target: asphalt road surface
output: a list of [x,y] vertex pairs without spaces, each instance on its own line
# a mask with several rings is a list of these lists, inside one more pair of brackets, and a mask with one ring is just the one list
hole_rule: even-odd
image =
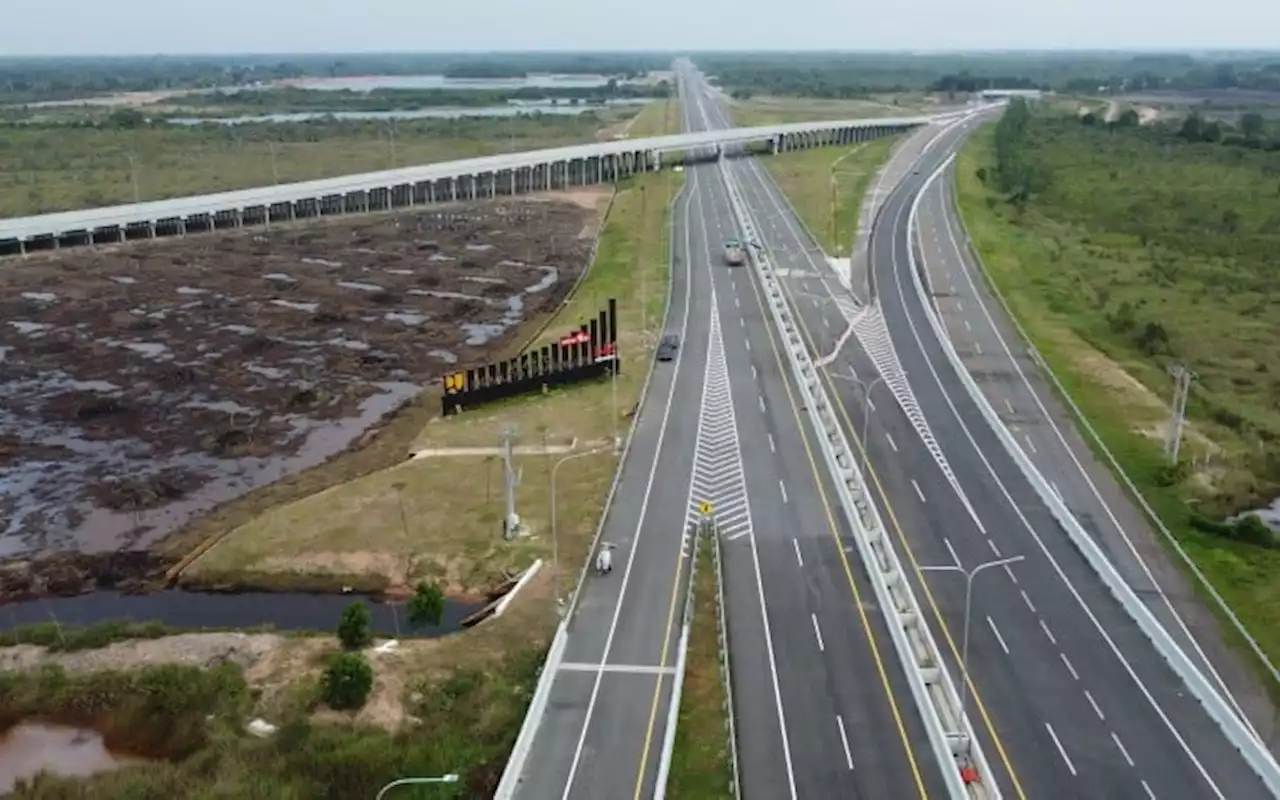
[[[961,563],[968,568],[993,558],[1022,555],[1024,562],[982,573],[975,587],[970,652],[973,687],[969,710],[1001,789],[1010,797],[1266,797],[1264,788],[1104,588],[1043,507],[971,402],[933,337],[911,281],[907,256],[906,212],[927,176],[947,155],[961,131],[956,130],[932,146],[888,194],[871,237],[873,286],[884,314],[880,324],[868,313],[827,372],[826,382],[844,406],[846,432],[866,442],[873,482],[904,561],[919,566]],[[829,354],[848,325],[832,298],[845,295],[770,183],[760,179],[748,190],[758,207],[774,206],[778,220],[763,231],[775,259],[805,253],[811,265],[784,278],[817,355]],[[963,617],[963,579],[952,573],[915,574],[912,580],[956,676]],[[934,130],[903,146],[909,162]],[[871,420],[864,418],[870,390]]]
[[[852,549],[850,533],[788,370],[751,267],[728,267],[723,260],[723,242],[741,236],[715,163],[691,168],[696,177],[693,252],[705,252],[704,264],[711,275],[724,342],[749,505],[748,520],[723,530],[728,613],[743,792],[746,798],[907,798],[945,795],[942,779],[870,587]],[[694,130],[728,126],[722,110],[696,73],[681,72],[686,85],[684,110]],[[736,171],[740,160],[726,162]]]
[[[613,573],[603,576],[588,574],[570,624],[565,653],[551,689],[548,704],[523,769],[516,796],[533,800],[556,798],[614,800],[652,796],[670,702],[679,632],[679,610],[687,572],[683,554],[698,416],[706,367],[709,326],[710,282],[705,270],[694,270],[683,236],[673,239],[671,308],[663,332],[679,335],[682,343],[675,361],[658,363],[639,415],[620,481],[606,520],[602,541],[613,545]],[[692,211],[690,191],[680,193],[671,212],[680,225]],[[635,362],[629,369],[647,369],[649,365]]]

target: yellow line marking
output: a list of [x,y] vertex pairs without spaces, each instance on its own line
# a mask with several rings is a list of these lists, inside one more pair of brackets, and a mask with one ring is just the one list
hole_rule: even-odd
[[[858,428],[852,422],[844,403],[827,370],[824,366],[818,370],[845,424],[846,431],[857,448],[868,473],[894,530],[906,553],[929,605],[945,639],[958,664],[961,659],[960,652],[942,616],[913,551],[906,537],[870,458],[856,432]],[[1008,755],[971,676],[965,674],[963,678],[970,688],[970,694],[995,745],[999,756],[1007,771],[1019,798],[1026,800],[1026,796]],[[785,281],[779,281],[792,313],[812,353],[817,351],[808,327],[799,311],[799,307]],[[872,269],[869,262],[867,268]]]
[[[660,701],[660,697],[664,676],[660,674],[656,679],[645,736],[644,744],[640,760],[634,789],[633,800],[641,800],[644,778]],[[665,668],[667,664],[669,647],[685,558],[683,536],[682,532],[681,547],[677,560],[675,578],[673,582],[669,608],[659,663],[660,667]]]
[[754,295],[762,313],[766,318],[765,327],[776,362],[783,377],[783,384],[793,413],[829,526],[829,531],[836,546],[848,584],[851,589],[862,626],[866,634],[873,659],[913,775],[918,793],[921,798],[929,797],[921,773],[908,737],[898,703],[888,679],[888,674],[881,656],[874,631],[871,626],[847,557],[839,539],[838,528],[832,509],[823,486],[819,471],[791,387],[791,377],[782,360],[772,328],[754,274],[749,274],[749,281]]

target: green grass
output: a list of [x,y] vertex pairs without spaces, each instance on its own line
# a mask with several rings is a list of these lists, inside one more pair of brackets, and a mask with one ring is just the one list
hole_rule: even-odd
[[421,723],[397,734],[355,725],[323,725],[310,722],[310,713],[319,703],[314,680],[294,688],[286,708],[271,720],[280,728],[274,736],[262,740],[243,732],[255,709],[255,694],[234,665],[223,665],[207,671],[185,666],[151,666],[128,672],[69,673],[52,666],[26,673],[0,673],[0,730],[30,718],[97,729],[113,751],[155,759],[142,765],[82,780],[43,776],[9,796],[45,800],[91,797],[146,800],[167,798],[261,800],[373,797],[381,786],[395,777],[459,772],[462,780],[433,794],[404,792],[404,797],[487,798],[492,794],[536,678],[542,652],[533,648],[480,668],[460,667],[436,682],[418,678],[410,687],[416,699],[410,711]]
[[[1278,491],[1274,436],[1280,429],[1280,379],[1274,374],[1280,342],[1270,276],[1279,238],[1276,198],[1280,190],[1280,155],[1219,146],[1180,144],[1151,131],[1115,133],[1085,128],[1074,121],[1034,118],[1029,129],[1026,162],[1043,171],[1043,187],[1020,212],[979,179],[979,169],[993,183],[993,129],[984,127],[962,151],[956,165],[957,196],[966,225],[989,276],[1061,382],[1154,509],[1272,658],[1280,658],[1280,552],[1205,533],[1191,526],[1191,509],[1213,515],[1243,509]],[[1175,358],[1184,358],[1201,374],[1189,411],[1191,426],[1182,451],[1192,464],[1172,482],[1162,457],[1159,426],[1172,385],[1163,368]],[[1168,345],[1153,349],[1139,334],[1148,322],[1158,322],[1168,335]]]
[[668,795],[677,800],[711,800],[732,798],[731,786],[732,776],[729,754],[726,708],[726,689],[721,678],[715,569],[710,542],[704,542],[699,551],[698,568],[693,585],[694,607],[684,674],[684,680],[668,785]]
[[745,100],[733,100],[730,105],[730,115],[735,125],[744,127],[797,122],[913,115],[926,105],[921,94],[904,93],[900,96],[890,95],[868,99],[848,100],[761,95]]
[[588,142],[623,113],[544,116],[522,118],[399,121],[394,128],[394,154],[385,122],[318,122],[299,124],[206,125],[190,127],[161,123],[133,130],[64,125],[36,126],[0,126],[0,218],[129,202],[134,199],[130,156],[135,159],[139,199],[143,201],[264,185],[306,180],[494,154]]
[[[837,256],[848,256],[847,249],[855,234],[862,201],[876,172],[887,159],[897,137],[886,137],[843,148],[817,148],[781,154],[761,160],[808,228],[818,239],[825,253]],[[832,207],[833,193],[835,201],[835,230],[832,225]]]
[[[191,628],[174,626],[156,621],[137,621],[130,619],[112,619],[83,626],[65,625],[54,622],[45,622],[22,625],[0,632],[0,647],[27,645],[44,647],[50,652],[73,652],[101,648],[116,642],[143,639],[156,639],[180,633],[195,632],[209,632],[227,630],[218,628]],[[251,629],[240,628],[235,630],[243,632],[271,632],[270,625]]]

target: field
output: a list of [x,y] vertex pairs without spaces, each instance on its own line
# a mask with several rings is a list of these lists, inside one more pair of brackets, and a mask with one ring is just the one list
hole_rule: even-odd
[[797,122],[913,115],[926,112],[937,104],[921,93],[903,93],[899,95],[886,95],[864,100],[845,100],[761,95],[745,100],[730,100],[730,114],[735,125],[744,127]]
[[[825,252],[832,256],[848,257],[848,247],[855,234],[862,201],[876,172],[887,159],[890,151],[898,137],[885,137],[872,141],[842,148],[823,147],[786,153],[760,160],[783,191],[804,223],[817,239]],[[835,199],[835,228],[832,223],[832,204]]]
[[548,115],[494,119],[420,120],[394,122],[328,122],[186,126],[162,123],[135,128],[87,127],[82,125],[0,126],[0,218],[132,202],[136,175],[137,197],[143,201],[365,172],[593,141],[601,128],[639,111],[621,108],[606,114]]
[[[1280,656],[1280,551],[1237,538],[1232,527],[1211,524],[1228,514],[1259,507],[1280,493],[1280,467],[1275,444],[1280,432],[1280,331],[1272,270],[1280,235],[1276,204],[1280,154],[1219,145],[1186,143],[1158,128],[1105,130],[1060,117],[1033,116],[1020,143],[1007,152],[1017,185],[1032,188],[1009,195],[998,191],[992,128],[982,130],[957,161],[958,198],[969,230],[990,276],[1063,383],[1149,501],[1272,656]],[[1166,366],[1184,360],[1198,373],[1189,408],[1190,428],[1184,439],[1183,464],[1174,469],[1163,463],[1160,438],[1172,389]]]
[[556,199],[441,207],[430,212],[366,217],[248,235],[216,234],[32,259],[0,274],[0,314],[9,322],[0,332],[7,377],[0,391],[8,412],[0,428],[9,477],[0,499],[6,509],[5,550],[32,549],[110,550],[125,544],[148,544],[219,503],[328,458],[455,363],[476,363],[503,349],[520,323],[547,317],[586,267],[601,209],[591,197],[585,205]]

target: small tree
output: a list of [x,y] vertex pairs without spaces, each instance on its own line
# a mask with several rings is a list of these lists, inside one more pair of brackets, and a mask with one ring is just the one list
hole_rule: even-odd
[[332,708],[339,710],[361,708],[366,701],[373,685],[373,670],[367,660],[359,653],[340,653],[334,657],[325,670],[322,683],[322,694],[325,703]]
[[408,614],[411,624],[415,625],[429,624],[437,626],[441,623],[445,606],[443,591],[437,584],[424,582],[420,582],[416,585],[414,593],[408,603]]
[[369,644],[372,638],[370,627],[371,620],[369,611],[365,604],[357,601],[350,604],[343,610],[337,629],[337,635],[345,649],[352,650],[357,650]]

